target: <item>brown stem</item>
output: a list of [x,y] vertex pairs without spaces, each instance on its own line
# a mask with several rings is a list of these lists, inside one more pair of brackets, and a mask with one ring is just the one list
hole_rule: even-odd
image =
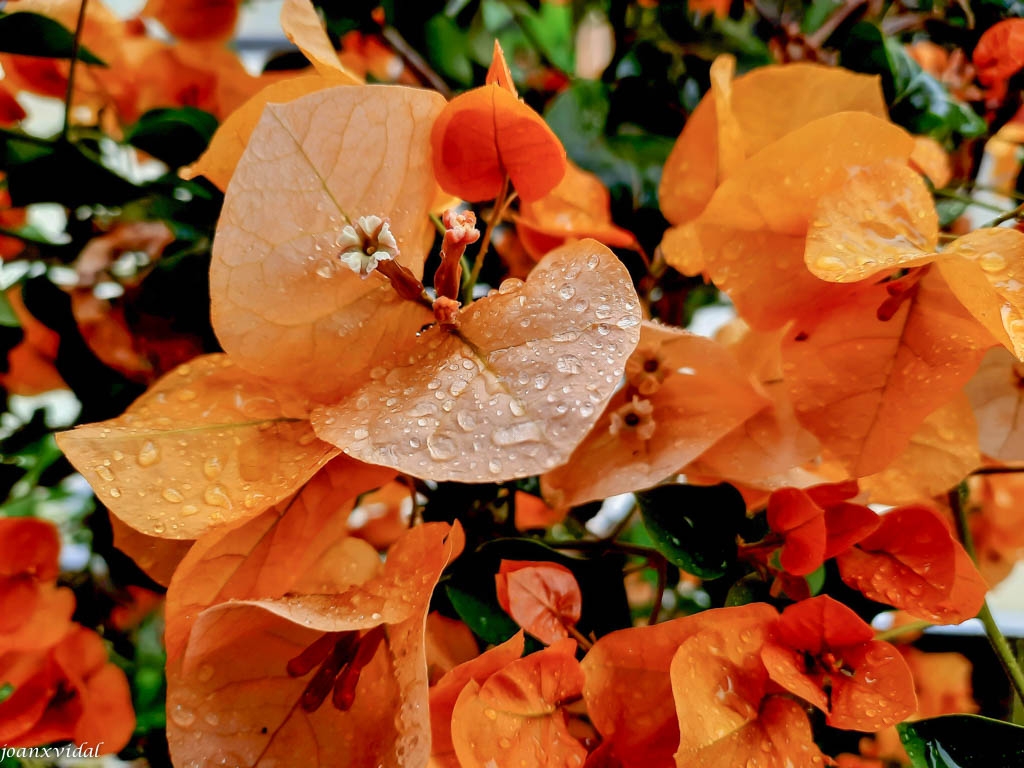
[[408,67],[435,90],[447,99],[452,98],[452,91],[438,73],[434,71],[423,57],[408,43],[397,29],[392,26],[382,26],[381,33],[384,38],[400,56]]
[[81,46],[81,41],[84,25],[88,0],[82,0],[73,37],[71,55],[65,101],[65,113],[61,136],[64,141],[69,135],[75,78]]

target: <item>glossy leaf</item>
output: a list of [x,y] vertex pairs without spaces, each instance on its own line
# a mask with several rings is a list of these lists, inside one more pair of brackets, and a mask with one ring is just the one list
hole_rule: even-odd
[[745,517],[746,505],[740,493],[732,485],[722,484],[716,486],[664,485],[638,495],[644,522],[657,547],[670,561],[688,573],[707,579],[713,579],[723,575],[736,555],[735,530],[740,521]]
[[178,109],[150,110],[127,133],[125,139],[131,144],[176,168],[196,160],[207,147],[217,127],[217,119],[210,114],[194,108],[185,107]]
[[[21,11],[15,5],[13,13],[6,13],[0,16],[0,52],[39,57],[62,59],[70,59],[74,55],[73,34],[59,22],[48,16],[33,12]],[[88,64],[106,66],[105,62],[83,45],[77,51],[77,58]]]
[[1011,765],[1024,757],[1024,730],[1021,726],[975,715],[950,715],[900,724],[898,728],[905,748],[914,768],[967,768],[973,765]]

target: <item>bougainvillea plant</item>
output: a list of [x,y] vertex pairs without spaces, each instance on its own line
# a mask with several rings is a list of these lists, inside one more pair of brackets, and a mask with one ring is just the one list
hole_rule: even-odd
[[143,766],[467,768],[848,768],[1010,766],[1024,763],[1023,674],[1008,606],[1024,550],[1024,74],[1024,19],[1015,3],[977,0],[946,4],[676,2],[282,2],[280,45],[256,65],[234,38],[245,5],[237,0],[148,1],[128,19],[96,0],[11,0],[0,8],[0,256],[3,415],[0,424],[0,767],[35,766],[107,754]]

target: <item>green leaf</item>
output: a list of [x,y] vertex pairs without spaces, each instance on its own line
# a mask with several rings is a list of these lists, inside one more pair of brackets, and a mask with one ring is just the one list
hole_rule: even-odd
[[15,688],[12,684],[8,683],[4,683],[0,688],[0,703],[2,703],[8,699],[15,692]]
[[153,109],[145,113],[133,127],[128,130],[125,141],[163,161],[173,168],[179,168],[196,160],[206,149],[219,124],[216,117],[202,110],[192,107]]
[[643,520],[658,549],[667,559],[687,572],[705,579],[714,579],[723,576],[736,558],[736,531],[746,513],[746,506],[742,496],[733,486],[724,483],[714,486],[663,485],[637,495]]
[[957,135],[969,138],[985,134],[987,127],[985,121],[968,105],[952,96],[943,84],[926,72],[910,56],[900,41],[894,38],[886,38],[878,27],[868,22],[860,22],[852,28],[841,54],[841,63],[845,66],[856,71],[880,75],[892,121],[913,133],[930,136],[939,141],[950,140]]
[[432,17],[427,23],[424,31],[428,58],[436,66],[440,73],[464,86],[468,87],[473,84],[474,75],[473,64],[466,51],[469,45],[466,32],[451,18],[442,13]]
[[804,34],[810,34],[818,30],[831,15],[837,10],[845,4],[841,0],[813,0],[808,8],[801,22],[801,32]]
[[938,199],[935,204],[936,210],[938,214],[940,227],[946,227],[962,215],[967,208],[969,204],[963,201],[954,199]]
[[78,144],[61,141],[48,142],[11,131],[0,129],[0,165],[4,166],[12,207],[22,207],[33,203],[52,202],[73,208],[85,205],[119,205],[145,195],[145,190],[106,167],[89,151]]
[[[74,35],[60,23],[48,17],[35,13],[20,11],[0,16],[0,52],[47,58],[71,59],[74,49]],[[106,67],[106,63],[90,51],[84,45],[79,47],[77,58],[83,62]]]
[[5,292],[0,291],[0,326],[12,328],[16,328],[20,327],[20,323],[8,298]]
[[564,145],[569,156],[576,164],[600,177],[613,196],[629,195],[634,208],[656,208],[661,170],[674,143],[673,139],[624,128],[616,135],[605,137],[610,108],[608,86],[596,81],[581,81],[574,84],[554,99],[545,114],[545,119]]
[[497,604],[496,597],[492,600],[483,597],[480,593],[467,590],[450,583],[446,585],[446,592],[451,603],[461,618],[474,633],[488,644],[498,644],[513,636],[520,628]]
[[1024,727],[976,715],[949,715],[897,725],[901,739],[914,768],[986,768],[998,766],[1012,766],[1024,764]]
[[813,572],[805,577],[811,597],[812,596],[819,594],[824,586],[826,579],[826,570],[823,564]]

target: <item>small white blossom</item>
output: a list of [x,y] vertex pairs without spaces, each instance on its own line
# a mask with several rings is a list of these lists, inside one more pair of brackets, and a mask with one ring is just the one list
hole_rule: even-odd
[[354,224],[345,225],[337,239],[337,244],[341,249],[339,256],[340,260],[353,271],[365,279],[382,261],[394,260],[399,254],[397,240],[390,230],[389,223],[380,217],[372,215],[358,218]]

